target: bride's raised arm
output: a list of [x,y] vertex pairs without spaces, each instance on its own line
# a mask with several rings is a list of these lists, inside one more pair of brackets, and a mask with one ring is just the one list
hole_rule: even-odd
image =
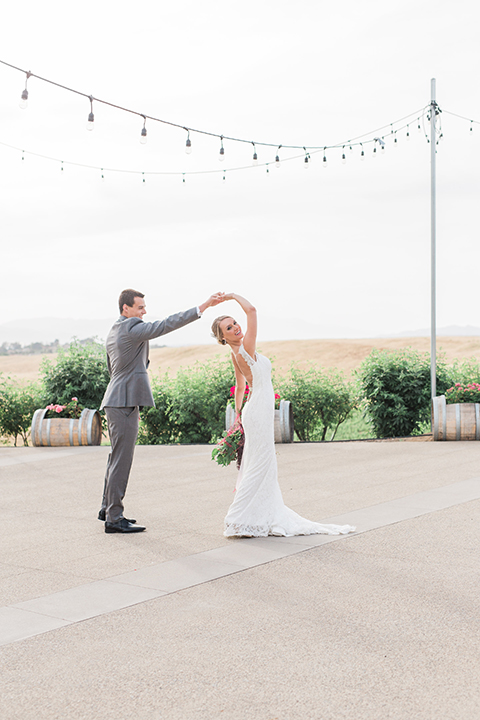
[[244,334],[243,344],[245,349],[250,356],[254,358],[256,349],[257,327],[257,312],[255,307],[245,298],[235,293],[226,293],[224,296],[224,301],[231,299],[237,301],[247,316],[247,328]]

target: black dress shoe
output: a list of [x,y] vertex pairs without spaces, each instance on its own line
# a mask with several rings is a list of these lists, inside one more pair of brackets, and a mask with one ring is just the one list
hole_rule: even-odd
[[[104,509],[101,509],[98,514],[98,518],[100,521],[104,521],[106,520],[106,516],[105,511]],[[129,519],[125,518],[129,523],[134,524],[136,523],[136,519]]]
[[143,526],[130,523],[126,518],[122,518],[115,523],[105,522],[105,533],[132,533],[141,532],[147,529]]

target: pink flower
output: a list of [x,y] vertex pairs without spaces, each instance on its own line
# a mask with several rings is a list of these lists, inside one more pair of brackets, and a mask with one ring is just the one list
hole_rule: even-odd
[[459,383],[455,383],[455,387],[461,387],[461,384]]
[[76,397],[72,397],[72,401],[77,402],[78,402],[78,398]]
[[55,405],[51,404],[46,407],[46,410],[53,410],[55,409]]
[[236,389],[235,385],[234,387],[233,385],[230,389],[230,396],[234,396]]
[[280,399],[280,395],[277,393],[275,393],[275,399],[278,399],[276,400]]
[[56,411],[54,412],[60,413],[64,410],[66,406],[56,405],[53,409]]

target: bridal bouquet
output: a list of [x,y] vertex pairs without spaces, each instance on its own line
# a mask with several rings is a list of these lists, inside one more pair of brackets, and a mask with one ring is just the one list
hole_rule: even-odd
[[215,446],[212,452],[212,460],[214,460],[220,465],[225,467],[229,465],[232,461],[236,461],[238,470],[240,467],[244,444],[244,431],[241,423],[238,419],[229,430],[224,432],[222,437]]

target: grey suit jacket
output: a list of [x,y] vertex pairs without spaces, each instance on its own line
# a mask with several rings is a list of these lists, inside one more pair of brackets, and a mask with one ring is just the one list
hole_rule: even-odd
[[191,309],[171,316],[164,320],[151,323],[142,321],[139,317],[127,318],[121,315],[111,329],[106,341],[108,369],[111,379],[105,393],[100,409],[107,407],[155,406],[147,371],[149,363],[149,340],[159,337],[194,321],[199,317],[198,308]]

